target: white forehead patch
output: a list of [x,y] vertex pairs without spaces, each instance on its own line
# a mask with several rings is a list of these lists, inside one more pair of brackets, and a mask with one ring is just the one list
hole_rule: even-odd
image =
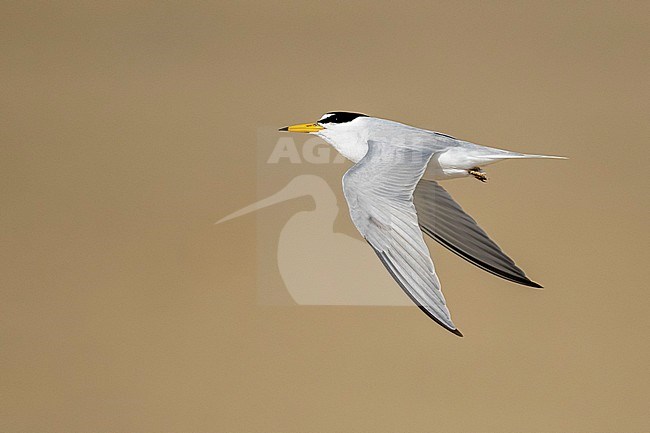
[[320,122],[321,122],[325,120],[335,116],[335,114],[333,113],[325,113],[325,114],[321,116],[321,118],[317,121]]

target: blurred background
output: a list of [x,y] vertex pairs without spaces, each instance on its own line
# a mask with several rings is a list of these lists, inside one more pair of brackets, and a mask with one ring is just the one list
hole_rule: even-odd
[[[649,8],[647,2],[418,2],[396,4],[373,2],[3,2],[0,6],[1,55],[0,264],[0,430],[8,432],[649,432],[648,263]],[[448,133],[467,140],[517,151],[569,156],[569,161],[512,161],[489,167],[487,185],[468,178],[444,185],[545,291],[537,291],[506,282],[475,268],[434,243],[429,243],[455,321],[466,337],[458,338],[443,330],[414,307],[312,307],[258,303],[257,225],[283,220],[314,205],[305,197],[217,226],[213,222],[257,199],[258,130],[314,120],[331,110],[358,111]],[[347,164],[331,164],[331,187],[340,201],[335,230],[356,236],[338,185]],[[362,272],[351,284],[364,282]]]

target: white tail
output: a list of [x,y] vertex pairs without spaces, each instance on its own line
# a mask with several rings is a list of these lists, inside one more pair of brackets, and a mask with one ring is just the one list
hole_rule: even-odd
[[510,153],[498,155],[499,158],[507,159],[512,158],[522,158],[535,159],[533,158],[542,159],[568,159],[567,157],[559,156],[547,155],[525,154],[510,152]]

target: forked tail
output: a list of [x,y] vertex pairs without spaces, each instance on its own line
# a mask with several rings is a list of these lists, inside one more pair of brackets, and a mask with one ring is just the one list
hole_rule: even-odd
[[499,158],[508,159],[514,159],[518,158],[527,159],[568,159],[567,157],[550,155],[525,154],[513,152],[507,152],[509,153],[497,155]]

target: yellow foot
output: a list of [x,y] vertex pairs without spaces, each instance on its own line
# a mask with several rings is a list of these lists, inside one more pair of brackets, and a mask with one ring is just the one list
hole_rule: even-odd
[[487,176],[483,170],[479,167],[475,167],[469,170],[468,169],[468,173],[476,178],[482,182],[486,182],[488,180]]

